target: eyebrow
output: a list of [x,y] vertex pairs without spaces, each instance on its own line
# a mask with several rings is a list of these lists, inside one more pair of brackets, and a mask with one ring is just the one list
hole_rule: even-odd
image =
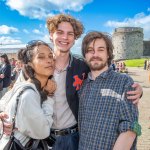
[[58,29],[55,31],[62,31],[64,30]]
[[[57,29],[57,31],[60,31],[65,32],[63,30],[59,29]],[[68,33],[74,33],[74,31],[68,31]]]
[[[45,53],[40,53],[38,52],[37,54],[45,55]],[[52,55],[54,54],[50,52],[48,55]]]
[[101,47],[97,47],[100,48],[107,48],[103,46],[99,46]]
[[[107,47],[101,46],[97,47],[100,48],[105,48]],[[94,48],[90,46],[89,46],[88,48]]]

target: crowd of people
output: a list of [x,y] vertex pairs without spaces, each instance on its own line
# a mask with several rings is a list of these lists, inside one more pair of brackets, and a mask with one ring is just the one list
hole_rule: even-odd
[[114,71],[122,73],[128,73],[128,70],[124,61],[118,61],[112,60],[111,64],[111,68],[112,67]]
[[22,67],[22,65],[21,61],[17,60],[13,59],[15,58],[8,59],[8,58],[7,54],[4,53],[0,55],[0,64],[1,62],[0,67],[0,88],[1,86],[0,91],[0,97],[1,99],[3,95],[4,97],[4,94],[9,90],[7,89],[11,88],[17,79],[17,77],[18,77]]
[[[4,134],[0,142],[5,146],[9,139],[10,134],[14,133],[13,135],[18,142],[23,146],[26,147],[31,138],[34,139],[45,139],[48,137],[50,149],[55,150],[113,150],[122,150],[126,147],[127,150],[132,149],[136,149],[137,136],[141,135],[141,129],[138,120],[138,102],[142,94],[142,89],[140,85],[136,83],[128,76],[117,73],[112,69],[111,64],[113,57],[113,47],[111,39],[107,34],[96,31],[89,32],[84,38],[82,44],[82,58],[75,56],[71,53],[71,49],[77,39],[80,37],[84,30],[82,23],[69,15],[61,14],[47,18],[47,27],[50,35],[50,39],[53,44],[53,49],[43,41],[30,41],[25,48],[20,50],[18,54],[18,59],[22,65],[18,63],[11,74],[11,68],[10,66],[9,86],[11,81],[11,77],[16,80],[11,90],[13,94],[1,110],[0,116],[4,121]],[[16,115],[15,130],[12,130],[13,122],[12,122],[16,104],[18,106]],[[16,102],[17,96],[22,90],[23,92],[17,104]],[[2,80],[6,77],[3,70]],[[5,101],[4,97],[8,99],[5,95],[0,101]],[[24,87],[30,87],[30,88],[23,91]],[[2,64],[6,67],[6,62]],[[13,76],[17,71],[17,75]]]

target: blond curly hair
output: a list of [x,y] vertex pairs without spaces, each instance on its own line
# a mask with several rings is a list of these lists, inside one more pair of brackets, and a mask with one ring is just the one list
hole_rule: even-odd
[[71,16],[66,14],[59,14],[57,15],[56,15],[52,17],[47,18],[47,27],[49,31],[49,33],[52,33],[56,31],[58,27],[58,25],[62,22],[69,22],[72,26],[74,31],[75,37],[75,39],[78,39],[84,31],[84,28],[82,23]]

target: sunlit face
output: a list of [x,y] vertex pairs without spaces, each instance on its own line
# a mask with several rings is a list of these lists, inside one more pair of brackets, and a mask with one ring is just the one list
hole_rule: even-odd
[[54,57],[52,52],[49,47],[48,47],[44,45],[38,45],[40,46],[36,46],[34,49],[33,59],[32,60],[31,65],[35,72],[35,76],[36,78],[41,77],[50,77],[48,76],[53,75],[54,69]]
[[91,70],[96,71],[102,70],[108,68],[108,60],[109,56],[108,55],[105,41],[102,39],[96,39],[96,40],[91,42],[88,47],[86,51],[87,51],[85,55],[85,57],[86,61],[89,66]]
[[22,66],[22,65],[21,61],[17,61],[15,65],[16,67],[20,69]]
[[64,53],[69,52],[71,47],[73,46],[75,40],[75,36],[74,31],[72,25],[68,22],[61,22],[58,26],[57,30],[55,32],[50,34],[50,37],[53,42],[54,46],[54,50],[58,50]]

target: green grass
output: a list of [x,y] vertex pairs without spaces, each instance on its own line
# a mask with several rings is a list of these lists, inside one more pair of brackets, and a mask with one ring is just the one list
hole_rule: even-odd
[[144,59],[138,59],[126,60],[125,63],[127,67],[143,67],[144,65],[144,61],[147,59],[142,58]]

